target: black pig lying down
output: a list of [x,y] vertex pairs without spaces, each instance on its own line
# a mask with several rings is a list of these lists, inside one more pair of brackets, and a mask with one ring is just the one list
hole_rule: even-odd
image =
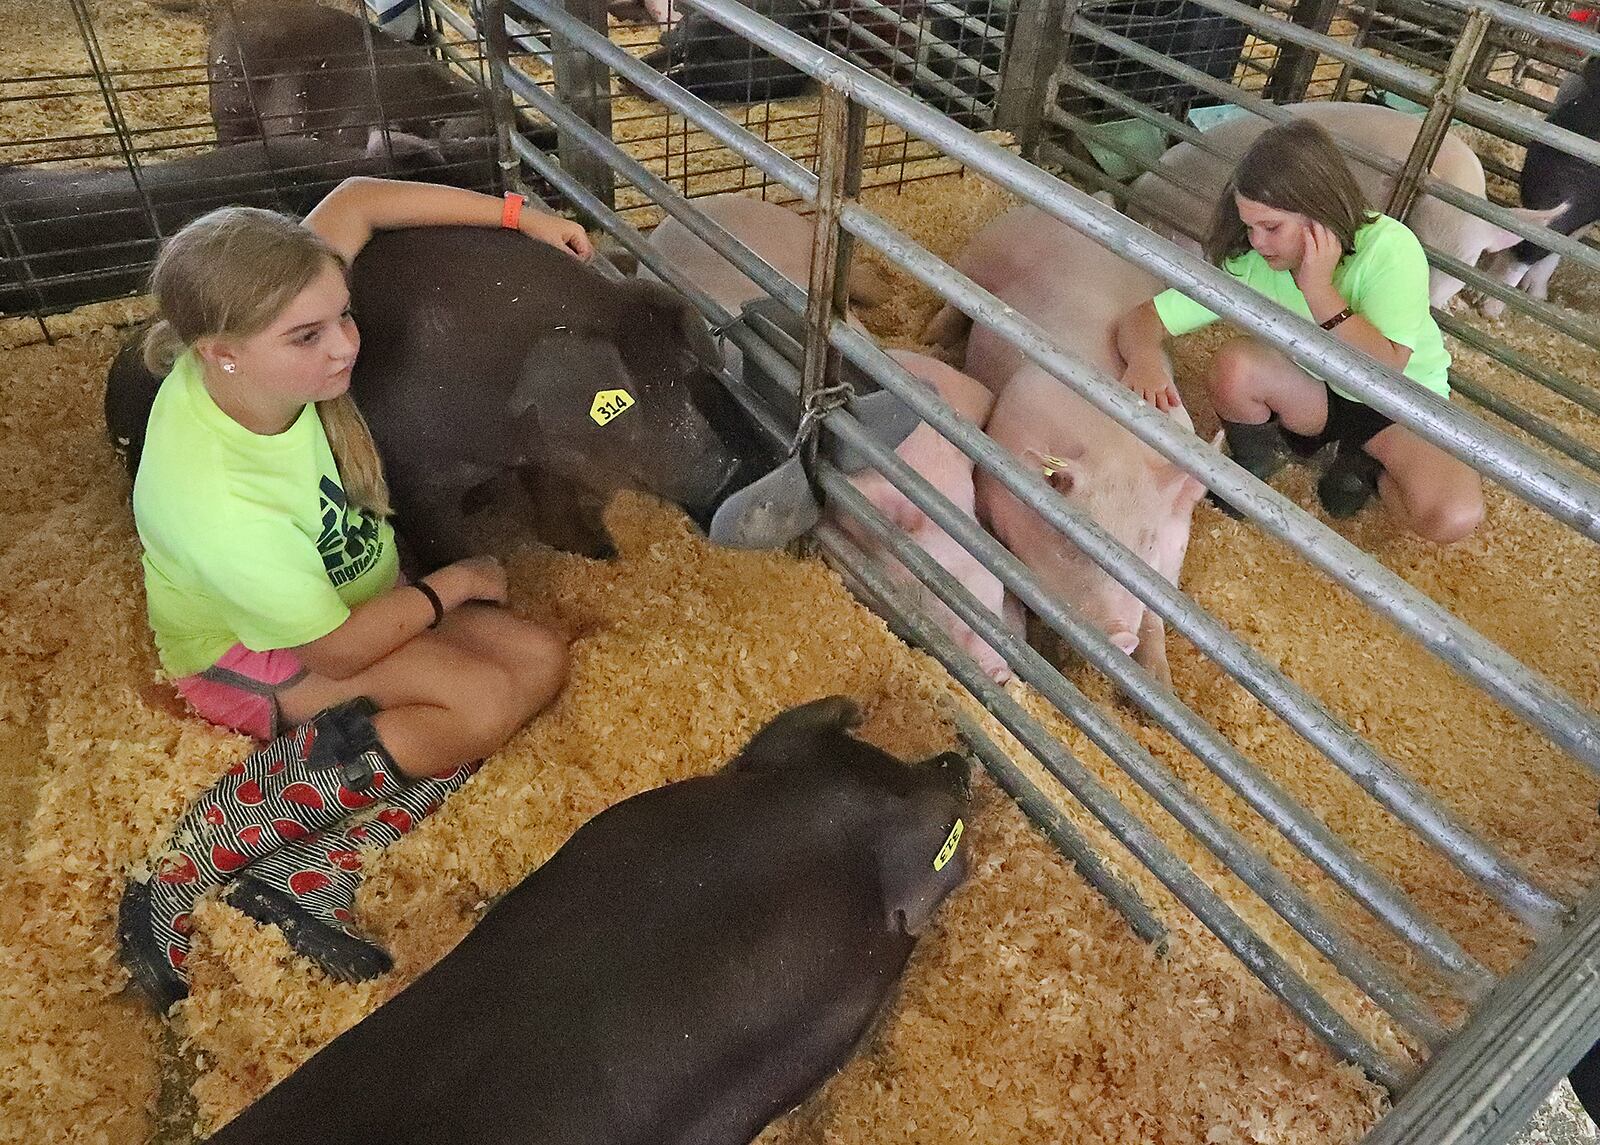
[[722,772],[642,793],[599,814],[494,907],[461,944],[395,998],[338,1038],[211,1139],[213,1145],[470,1143],[480,1145],[745,1145],[773,1118],[798,1104],[848,1059],[890,997],[921,929],[966,871],[961,839],[965,766],[953,753],[909,766],[845,733],[858,716],[854,703],[836,696],[789,710],[768,724]]
[[[462,523],[464,497],[498,474],[517,470],[529,488],[538,534],[556,547],[602,557],[613,551],[599,514],[618,488],[640,489],[682,506],[719,544],[751,548],[781,547],[815,524],[820,512],[797,459],[785,462],[768,451],[758,429],[704,364],[721,361],[702,317],[686,299],[659,283],[612,279],[548,245],[502,228],[440,227],[381,232],[359,254],[351,273],[352,304],[363,341],[351,387],[384,461],[400,532],[419,568],[424,572],[473,553]],[[158,380],[147,371],[132,343],[113,362],[105,396],[108,430],[135,470]]]
[[[158,241],[133,178],[124,165],[94,169],[42,167],[20,164],[0,167],[0,206],[8,225],[0,228],[0,316],[38,309],[49,313],[142,290]],[[234,204],[306,213],[342,179],[357,175],[389,175],[474,188],[491,187],[495,176],[490,139],[468,139],[429,143],[392,135],[393,167],[376,142],[370,149],[308,139],[282,138],[270,142],[221,147],[206,153],[142,165],[139,176],[163,235],[214,208]]]

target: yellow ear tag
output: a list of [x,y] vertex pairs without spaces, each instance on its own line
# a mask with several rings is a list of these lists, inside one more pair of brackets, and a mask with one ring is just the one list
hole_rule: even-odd
[[1067,467],[1069,463],[1066,459],[1030,450],[1034,457],[1041,463],[1043,474],[1046,478],[1054,476],[1056,472]]
[[942,870],[954,855],[964,833],[964,823],[962,819],[957,818],[944,843],[933,862],[933,870],[937,872]]
[[597,425],[604,426],[619,415],[634,406],[636,399],[627,391],[620,388],[596,392],[590,410],[590,417]]

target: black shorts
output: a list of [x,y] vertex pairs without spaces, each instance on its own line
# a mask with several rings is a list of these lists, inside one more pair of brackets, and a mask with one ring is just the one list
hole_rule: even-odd
[[1342,448],[1359,449],[1378,433],[1394,423],[1392,419],[1371,407],[1345,397],[1327,388],[1328,416],[1323,430],[1313,435],[1301,435],[1284,430],[1283,435],[1293,449],[1303,457],[1310,457],[1329,443],[1339,443]]

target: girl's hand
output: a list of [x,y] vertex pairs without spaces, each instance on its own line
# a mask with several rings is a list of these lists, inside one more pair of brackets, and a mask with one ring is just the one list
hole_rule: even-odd
[[521,217],[520,229],[532,238],[566,250],[582,261],[586,261],[594,254],[591,242],[580,224],[559,216],[535,210],[526,210]]
[[1182,402],[1170,372],[1155,364],[1130,364],[1122,375],[1122,383],[1160,410],[1165,412],[1182,407]]
[[429,575],[426,579],[438,594],[447,610],[473,600],[502,604],[507,600],[507,578],[504,568],[495,557],[480,556],[457,561]]
[[1302,254],[1299,264],[1293,273],[1296,284],[1305,295],[1331,287],[1334,271],[1344,252],[1337,236],[1325,224],[1309,219],[1304,231]]

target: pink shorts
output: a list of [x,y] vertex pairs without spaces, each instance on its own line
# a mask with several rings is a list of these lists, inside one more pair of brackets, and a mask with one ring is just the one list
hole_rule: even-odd
[[212,723],[235,730],[261,741],[273,739],[282,732],[277,694],[303,679],[308,672],[293,653],[287,649],[255,652],[238,643],[210,667],[200,672],[174,681],[174,686],[198,715]]

